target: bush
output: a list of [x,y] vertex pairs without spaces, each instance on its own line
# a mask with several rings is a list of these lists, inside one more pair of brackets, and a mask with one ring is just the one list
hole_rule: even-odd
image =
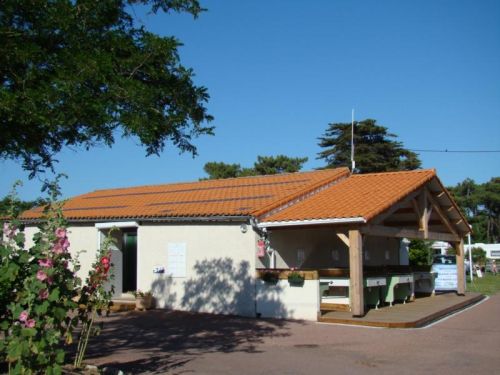
[[295,271],[293,271],[288,274],[288,280],[291,285],[302,285],[304,282],[305,278],[303,274],[299,272]]
[[16,373],[33,373],[37,372],[60,373],[66,352],[60,346],[62,340],[71,341],[72,328],[77,324],[78,317],[71,317],[69,313],[77,307],[75,301],[81,281],[75,274],[78,269],[78,264],[74,262],[68,250],[69,244],[60,205],[55,202],[59,191],[51,188],[51,202],[44,211],[45,221],[40,227],[40,232],[34,236],[34,247],[25,250],[24,241],[24,234],[18,230],[20,224],[16,219],[2,225],[7,240],[0,245],[0,254],[2,261],[0,267],[0,276],[2,308],[0,312],[0,329],[6,339],[0,343],[0,354],[9,365],[9,371]]
[[411,240],[409,246],[409,261],[410,265],[415,266],[427,266],[432,264],[433,256],[433,250],[430,242],[421,240]]
[[110,293],[104,290],[104,285],[109,279],[109,252],[106,245],[98,256],[99,267],[95,265],[87,280],[87,284],[81,289],[81,279],[75,274],[79,269],[79,263],[70,254],[65,221],[62,214],[61,203],[56,203],[59,192],[57,182],[47,185],[51,199],[45,208],[39,231],[34,237],[34,247],[25,249],[24,234],[19,230],[21,223],[12,216],[12,220],[2,224],[5,240],[0,241],[0,334],[4,338],[0,343],[0,362],[7,362],[9,373],[24,374],[40,373],[53,374],[61,373],[65,358],[65,343],[70,344],[73,340],[73,330],[81,320],[86,337],[81,340],[87,340],[90,333],[84,329],[95,312],[109,305]]

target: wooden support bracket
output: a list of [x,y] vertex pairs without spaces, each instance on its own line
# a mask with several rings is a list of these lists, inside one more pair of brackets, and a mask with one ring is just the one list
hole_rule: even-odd
[[337,236],[348,248],[350,245],[349,237],[346,234],[339,232],[338,231]]

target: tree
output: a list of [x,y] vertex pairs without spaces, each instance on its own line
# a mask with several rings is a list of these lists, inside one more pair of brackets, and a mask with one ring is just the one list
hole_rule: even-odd
[[468,178],[454,186],[448,187],[448,189],[472,226],[473,231],[472,236],[475,242],[495,243],[500,241],[500,177],[493,177],[488,182],[481,184],[476,184],[473,180]]
[[242,170],[240,164],[227,164],[223,162],[209,162],[204,165],[204,171],[209,175],[208,179],[214,179],[233,178],[241,176]]
[[33,201],[13,201],[10,195],[0,200],[0,218],[12,215],[12,210],[14,210],[14,215],[17,215],[25,211],[38,206],[43,206],[46,202],[43,198],[39,198]]
[[0,119],[2,134],[0,141],[0,158],[20,160],[33,177],[39,171],[53,167],[56,153],[66,146],[82,146],[88,148],[98,144],[113,145],[116,136],[136,137],[145,148],[148,155],[161,153],[168,141],[182,152],[197,153],[191,138],[204,134],[213,134],[213,128],[203,124],[213,119],[204,107],[209,98],[206,88],[193,84],[193,70],[181,65],[178,50],[181,44],[175,37],[161,37],[136,26],[132,17],[128,12],[134,4],[150,5],[153,12],[188,12],[196,18],[203,10],[197,0],[96,0],[36,2],[25,0],[4,0],[0,4]]
[[500,242],[500,177],[495,177],[488,182],[482,185],[481,198],[483,205],[483,211],[486,217],[486,237],[488,242],[495,243]]
[[240,164],[227,164],[223,162],[210,162],[205,164],[204,170],[208,175],[208,179],[218,179],[239,177],[261,175],[265,175],[285,173],[291,173],[299,171],[308,158],[295,158],[282,155],[274,156],[258,156],[253,168],[242,168]]
[[[479,247],[473,247],[472,250],[472,259],[473,263],[480,264],[485,264],[487,258],[486,255],[486,251]],[[465,253],[465,259],[469,259],[469,252],[468,249]]]
[[284,173],[291,173],[299,171],[303,165],[308,159],[307,157],[301,158],[291,158],[283,155],[279,155],[275,157],[258,156],[257,160],[254,164],[254,169],[257,175],[264,175]]
[[[356,172],[363,173],[405,170],[411,170],[419,168],[421,164],[417,154],[404,148],[402,143],[394,140],[397,136],[388,132],[386,127],[375,124],[377,120],[367,119],[362,121],[354,123],[354,142],[355,150]],[[325,133],[319,139],[319,146],[325,150],[318,153],[318,159],[323,159],[327,163],[326,168],[341,167],[351,167],[351,123],[330,123]]]

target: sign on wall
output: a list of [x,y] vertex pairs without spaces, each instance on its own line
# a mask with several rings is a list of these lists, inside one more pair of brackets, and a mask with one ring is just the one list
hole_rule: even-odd
[[168,243],[167,250],[167,259],[166,274],[173,277],[186,277],[186,268],[187,270],[186,261],[186,243]]

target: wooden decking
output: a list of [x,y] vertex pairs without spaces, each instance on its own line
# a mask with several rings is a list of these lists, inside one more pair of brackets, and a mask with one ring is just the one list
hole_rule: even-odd
[[353,317],[351,312],[337,311],[333,311],[324,313],[318,318],[318,322],[357,325],[390,328],[416,328],[424,326],[430,323],[454,312],[476,303],[483,299],[483,295],[476,293],[466,293],[465,296],[459,296],[453,293],[447,293],[429,297],[416,298],[413,302],[409,302],[405,304],[396,304],[392,306],[383,306],[377,310],[373,309],[369,310],[363,317]]

